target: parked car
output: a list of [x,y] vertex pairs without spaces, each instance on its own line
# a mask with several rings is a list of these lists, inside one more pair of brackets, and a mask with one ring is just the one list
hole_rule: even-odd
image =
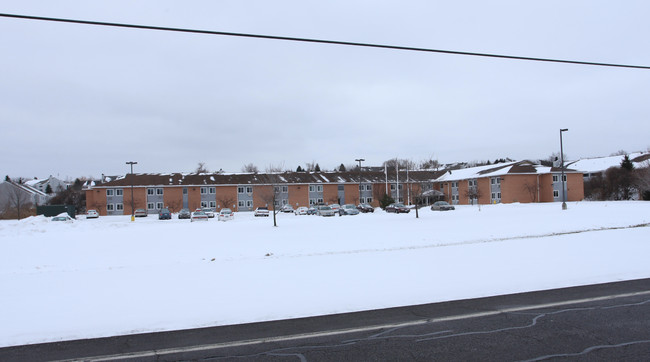
[[329,206],[325,205],[322,205],[317,207],[317,215],[320,216],[333,216],[337,213]]
[[410,212],[410,208],[401,203],[394,203],[387,206],[386,206],[385,210],[386,212],[397,213],[408,213]]
[[188,208],[185,208],[181,209],[178,215],[178,219],[191,219],[191,213],[189,209]]
[[294,212],[295,215],[308,215],[308,210],[310,210],[306,207],[298,207]]
[[214,210],[211,208],[206,207],[201,209],[208,217],[209,218],[214,218],[215,216]]
[[339,210],[339,216],[348,215],[357,215],[360,213],[358,209],[352,204],[344,204]]
[[219,213],[218,216],[218,221],[226,221],[231,220],[234,218],[234,214],[232,210],[228,208],[222,208]]
[[431,210],[438,211],[444,211],[455,210],[455,207],[447,202],[445,201],[437,201],[431,206]]
[[374,208],[370,205],[366,203],[362,203],[362,204],[357,205],[357,209],[361,212],[365,213],[370,212],[374,212]]
[[196,221],[208,221],[209,219],[208,215],[203,211],[201,209],[197,209],[195,212],[191,213],[191,219],[190,217],[191,222]]
[[269,211],[267,207],[259,207],[255,209],[254,214],[255,217],[262,216],[269,216]]
[[159,211],[159,220],[167,219],[171,219],[171,213],[169,209],[168,208],[164,208]]
[[56,221],[69,222],[73,222],[73,219],[66,213],[62,213],[52,218],[51,221]]
[[99,212],[98,214],[97,210],[91,209],[92,210],[88,210],[86,214],[86,219],[97,218],[99,217]]
[[317,213],[317,208],[314,206],[310,206],[307,211],[307,215],[316,215]]
[[134,213],[134,216],[137,217],[147,217],[148,215],[147,211],[144,209],[136,209]]
[[292,206],[288,204],[284,205],[283,205],[280,211],[286,213],[290,213],[294,212],[294,210]]
[[329,205],[332,210],[334,210],[335,213],[338,213],[340,208],[340,205],[336,203],[337,204],[333,204]]

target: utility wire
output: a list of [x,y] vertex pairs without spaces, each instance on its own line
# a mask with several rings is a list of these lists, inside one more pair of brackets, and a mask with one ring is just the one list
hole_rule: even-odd
[[0,17],[45,21],[115,27],[152,30],[178,32],[227,36],[266,39],[314,43],[351,46],[387,49],[396,50],[426,52],[459,55],[498,58],[516,60],[576,64],[583,65],[626,68],[645,69],[650,69],[650,66],[632,65],[568,60],[493,54],[424,48],[378,44],[303,38],[279,36],[215,31],[191,29],[117,23],[45,17],[0,13]]

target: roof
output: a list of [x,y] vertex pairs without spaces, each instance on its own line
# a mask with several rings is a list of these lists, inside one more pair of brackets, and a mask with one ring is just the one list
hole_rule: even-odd
[[[454,170],[448,170],[436,181],[456,181],[480,178],[502,176],[512,174],[544,174],[561,172],[560,168],[539,165],[526,160],[522,161],[494,164]],[[576,170],[565,168],[564,173],[576,173]]]
[[[585,173],[596,172],[602,172],[611,167],[619,167],[625,156],[626,155],[616,155],[613,156],[583,159],[567,163],[567,166]],[[650,160],[650,152],[635,152],[628,155],[630,159],[633,163],[639,164],[648,160]]]

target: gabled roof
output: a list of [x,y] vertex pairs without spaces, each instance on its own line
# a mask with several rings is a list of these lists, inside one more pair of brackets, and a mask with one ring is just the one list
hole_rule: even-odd
[[[614,156],[582,159],[568,163],[567,166],[585,173],[594,172],[602,172],[611,167],[619,167],[625,156],[626,155],[616,155]],[[650,159],[650,152],[635,152],[628,155],[630,159],[633,163],[639,164]]]

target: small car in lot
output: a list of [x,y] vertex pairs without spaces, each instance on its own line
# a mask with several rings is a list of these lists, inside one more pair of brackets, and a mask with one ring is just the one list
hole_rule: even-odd
[[410,212],[410,208],[401,203],[394,203],[387,206],[386,205],[385,211],[387,212],[399,214],[400,213],[408,213]]
[[284,205],[283,205],[281,209],[281,212],[286,213],[290,213],[294,212],[294,210],[292,206],[288,204]]
[[436,211],[444,211],[455,210],[455,207],[447,202],[445,201],[437,201],[431,206],[431,210]]
[[99,217],[99,212],[98,214],[97,210],[91,209],[92,210],[88,210],[86,214],[86,219],[97,218]]
[[332,210],[334,210],[335,213],[338,213],[341,206],[339,205],[341,204],[336,203],[334,204],[329,205]]
[[171,218],[171,213],[169,209],[168,208],[164,208],[159,211],[159,220],[170,220]]
[[52,218],[51,221],[65,222],[69,222],[69,223],[73,222],[73,219],[66,213],[62,213]]
[[307,215],[316,215],[317,213],[317,208],[314,206],[310,206],[307,211]]
[[257,207],[254,212],[254,216],[257,217],[269,216],[269,212],[268,207]]
[[339,216],[348,215],[357,215],[360,213],[358,209],[352,204],[344,204],[339,210]]
[[136,209],[134,213],[134,216],[137,217],[147,217],[148,215],[147,211],[144,209]]
[[303,206],[304,207],[298,207],[294,212],[295,215],[308,215],[308,208]]
[[320,216],[333,216],[337,213],[329,206],[325,205],[322,205],[317,207],[317,215]]
[[178,215],[178,219],[191,219],[191,213],[189,209],[188,208],[185,208],[181,209]]
[[231,220],[234,218],[234,214],[232,210],[228,208],[222,208],[219,213],[218,216],[218,221],[226,221]]
[[208,221],[209,219],[208,215],[202,210],[200,209],[198,209],[191,213],[191,217],[190,220],[191,222],[198,221]]
[[214,218],[215,216],[214,210],[213,209],[208,207],[205,207],[201,209],[208,217],[209,218]]
[[357,208],[360,212],[365,213],[371,212],[372,213],[374,212],[374,208],[370,205],[366,203],[362,203],[362,204],[357,205]]

